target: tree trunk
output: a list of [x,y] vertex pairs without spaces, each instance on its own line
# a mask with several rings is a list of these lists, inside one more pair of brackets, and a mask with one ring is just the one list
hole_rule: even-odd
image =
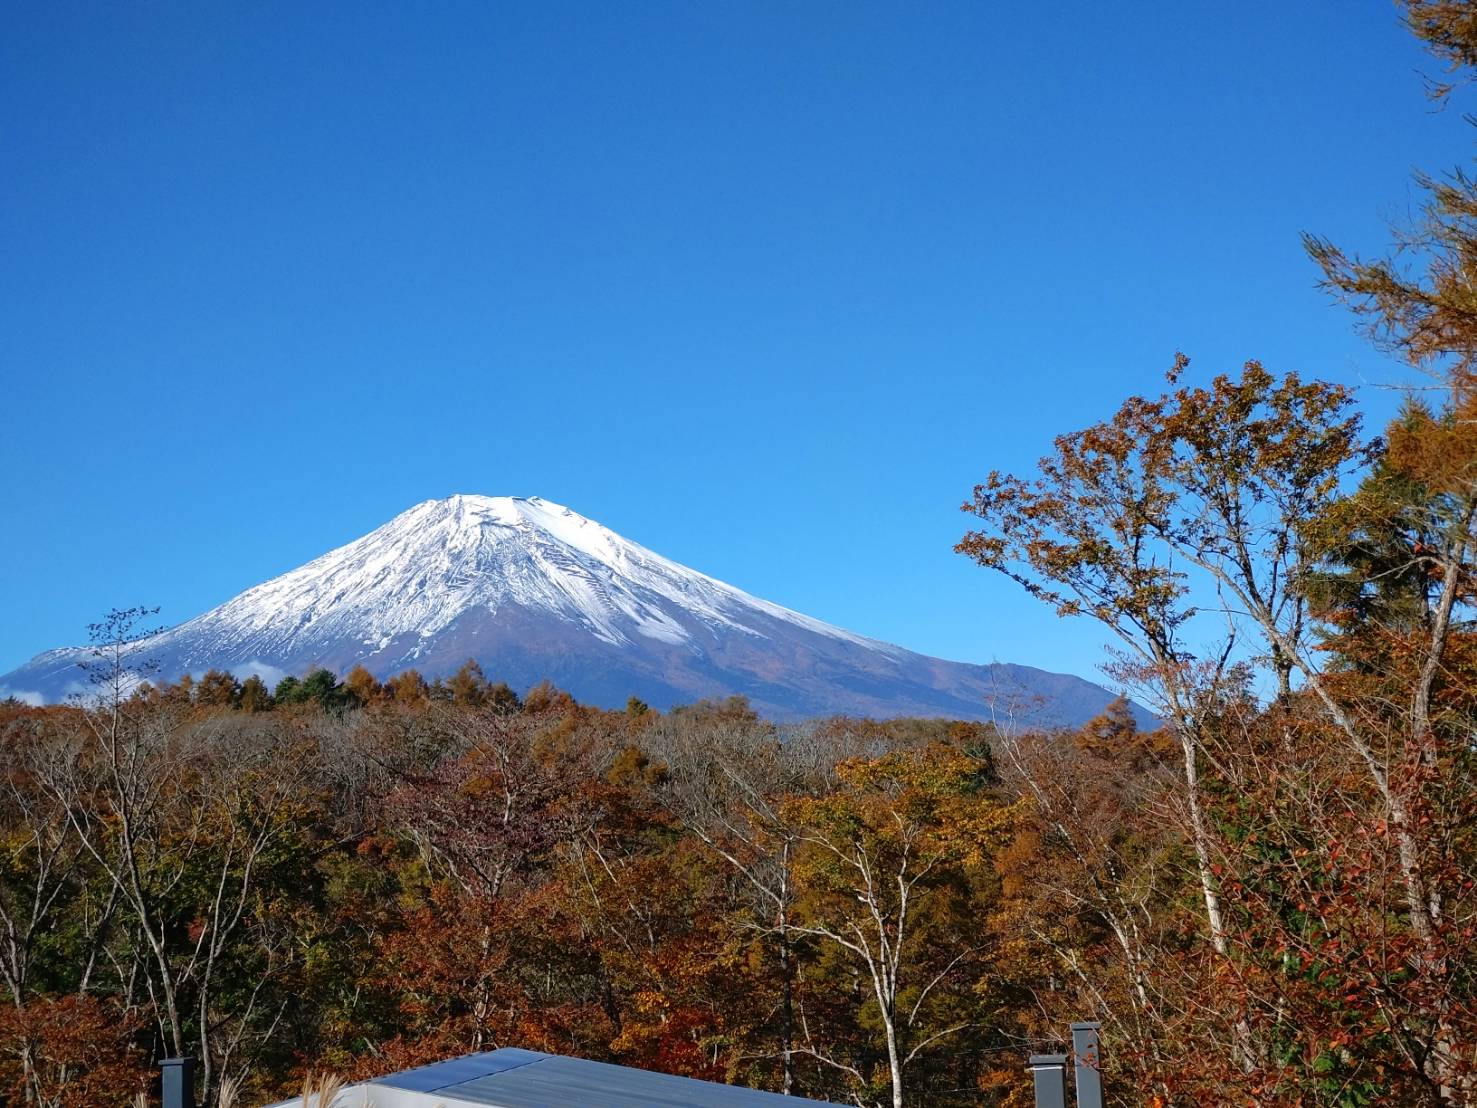
[[883,1015],[890,1069],[892,1097],[892,1108],[904,1108],[904,1085],[903,1064],[897,1039],[896,1014],[891,1005],[884,1006]]

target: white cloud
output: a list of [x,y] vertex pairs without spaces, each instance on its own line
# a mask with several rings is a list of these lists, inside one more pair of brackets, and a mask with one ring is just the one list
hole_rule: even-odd
[[258,676],[269,688],[274,689],[278,682],[288,675],[287,671],[259,661],[255,660],[231,668],[233,672],[240,680],[250,676]]

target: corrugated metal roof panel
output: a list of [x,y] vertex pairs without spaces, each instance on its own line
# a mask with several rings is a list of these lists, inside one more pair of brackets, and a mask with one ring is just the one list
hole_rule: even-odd
[[[569,1057],[508,1048],[424,1067],[377,1080],[372,1084],[439,1094],[451,1100],[497,1108],[798,1108],[828,1103]],[[461,1079],[441,1083],[444,1078],[457,1076]]]
[[421,1092],[437,1091],[459,1084],[483,1078],[538,1061],[546,1057],[541,1053],[513,1048],[468,1055],[404,1071],[374,1080],[374,1084]]

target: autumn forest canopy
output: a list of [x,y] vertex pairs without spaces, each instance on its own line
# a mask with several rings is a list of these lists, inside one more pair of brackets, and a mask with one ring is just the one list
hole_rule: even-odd
[[[779,726],[735,698],[657,712],[633,698],[624,712],[587,707],[549,684],[514,690],[471,662],[446,679],[315,670],[276,685],[223,672],[139,685],[148,612],[114,611],[95,628],[90,696],[56,707],[0,703],[0,1085],[6,1105],[115,1105],[147,1089],[159,1057],[195,1055],[206,1105],[288,1096],[314,1070],[354,1079],[473,1051],[516,1045],[859,1105],[1030,1105],[1027,1054],[1060,1048],[1069,1021],[1102,1021],[1109,1102],[1116,1105],[1477,1106],[1477,204],[1477,180],[1463,167],[1417,178],[1425,206],[1371,256],[1309,233],[1309,274],[1371,339],[1408,366],[1408,399],[1389,426],[1369,426],[1352,388],[1254,361],[1219,375],[1177,356],[1163,385],[1060,437],[1032,471],[965,475],[959,553],[1112,642],[1104,668],[1160,725],[1141,730],[1126,698],[1077,731],[1037,732],[1026,705],[995,704],[995,723],[835,718]],[[1434,101],[1467,111],[1477,60],[1477,5],[1466,0],[1403,0],[1408,25],[1430,51]]]

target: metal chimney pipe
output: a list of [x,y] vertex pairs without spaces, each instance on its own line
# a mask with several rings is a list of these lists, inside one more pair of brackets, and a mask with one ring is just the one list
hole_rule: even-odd
[[163,1059],[160,1064],[162,1076],[161,1088],[162,1094],[162,1108],[195,1108],[194,1092],[196,1059],[189,1057]]
[[1101,1026],[1099,1022],[1078,1022],[1071,1024],[1073,1048],[1075,1060],[1075,1083],[1077,1104],[1078,1108],[1103,1108],[1104,1102],[1099,1031]]
[[1033,1075],[1036,1108],[1066,1108],[1065,1076],[1066,1056],[1061,1054],[1048,1055],[1033,1055],[1028,1059]]

